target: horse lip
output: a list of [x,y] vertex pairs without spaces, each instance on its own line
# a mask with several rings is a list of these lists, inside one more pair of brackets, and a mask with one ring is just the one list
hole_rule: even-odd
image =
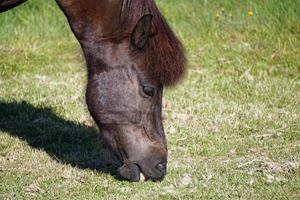
[[161,177],[155,177],[157,176],[152,177],[151,174],[149,177],[149,175],[147,176],[143,171],[141,167],[137,164],[135,164],[139,167],[140,171],[140,182],[145,181],[151,180],[151,181],[155,182],[159,182],[163,180],[165,175]]
[[139,167],[141,166],[135,163],[134,164],[139,168],[140,172],[140,182],[147,181],[148,179],[146,175],[145,177],[145,174],[143,172],[141,167]]
[[129,162],[125,163],[120,167],[119,166],[118,172],[121,177],[129,181],[137,182],[140,181],[140,176],[141,172],[139,167],[138,165],[133,163],[127,163]]

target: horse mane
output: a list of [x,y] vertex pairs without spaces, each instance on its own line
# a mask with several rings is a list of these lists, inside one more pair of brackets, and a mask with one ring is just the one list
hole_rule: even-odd
[[152,24],[152,32],[155,36],[149,39],[147,46],[143,50],[146,58],[145,63],[145,70],[149,71],[153,77],[158,79],[162,85],[170,86],[175,84],[183,77],[185,70],[185,66],[186,60],[183,47],[181,43],[176,36],[160,12],[154,1],[155,0],[122,0],[122,9],[120,18],[124,28],[126,31],[131,32],[134,28],[138,21],[141,17],[147,14],[153,15]]

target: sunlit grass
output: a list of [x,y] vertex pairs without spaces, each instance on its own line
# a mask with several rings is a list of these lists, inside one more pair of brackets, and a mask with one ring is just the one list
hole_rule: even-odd
[[182,83],[175,88],[167,89],[164,96],[164,124],[168,139],[169,153],[168,176],[160,183],[131,183],[118,180],[111,174],[107,173],[111,166],[104,162],[103,151],[97,140],[97,131],[88,114],[84,100],[86,70],[79,46],[69,28],[65,18],[52,0],[31,0],[24,5],[11,11],[0,15],[0,199],[151,199],[298,199],[300,195],[300,141],[300,22],[299,1],[287,0],[240,1],[160,0],[156,2],[184,44],[189,62],[189,71]]

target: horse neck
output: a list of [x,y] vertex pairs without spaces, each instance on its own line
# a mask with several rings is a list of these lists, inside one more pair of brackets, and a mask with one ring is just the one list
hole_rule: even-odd
[[56,0],[58,4],[66,16],[73,32],[77,39],[80,43],[83,50],[88,68],[89,75],[100,72],[108,67],[114,67],[114,65],[118,65],[121,58],[112,58],[113,55],[120,51],[124,52],[122,59],[127,55],[125,46],[127,40],[123,40],[127,35],[125,34],[120,26],[120,15],[122,7],[122,0]]
[[56,1],[66,16],[73,32],[76,37],[81,44],[94,43],[107,39],[114,38],[122,37],[123,34],[120,28],[120,19],[122,7],[122,0],[56,0]]

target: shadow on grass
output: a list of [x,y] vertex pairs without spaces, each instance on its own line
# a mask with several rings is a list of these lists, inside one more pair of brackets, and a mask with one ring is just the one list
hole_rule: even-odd
[[13,136],[23,139],[32,147],[46,151],[52,158],[62,163],[71,165],[83,169],[91,169],[110,174],[119,180],[116,170],[118,165],[117,159],[110,153],[108,149],[104,147],[97,129],[63,119],[55,114],[48,108],[38,108],[26,102],[0,102],[0,130],[8,133]]

